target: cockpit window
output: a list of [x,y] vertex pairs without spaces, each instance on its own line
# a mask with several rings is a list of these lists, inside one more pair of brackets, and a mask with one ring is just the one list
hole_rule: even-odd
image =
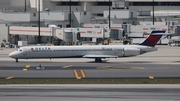
[[16,51],[22,51],[22,49],[16,49]]

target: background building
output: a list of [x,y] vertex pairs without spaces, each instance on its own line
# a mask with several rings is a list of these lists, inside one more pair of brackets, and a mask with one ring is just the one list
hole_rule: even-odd
[[[37,35],[39,3],[40,3],[40,25],[42,28],[48,28],[45,30],[50,30],[51,36],[56,34],[52,34],[52,29],[48,26],[56,26],[56,29],[65,28],[71,27],[76,29],[70,30],[77,32],[77,28],[91,28],[89,29],[80,29],[93,34],[94,31],[90,30],[92,28],[98,32],[101,29],[94,29],[103,27],[104,32],[108,34],[109,24],[112,29],[120,30],[118,31],[112,31],[114,34],[115,32],[119,33],[122,28],[126,33],[136,32],[141,33],[149,33],[151,30],[158,29],[168,30],[168,32],[175,33],[176,25],[179,25],[180,21],[179,16],[180,18],[180,13],[179,8],[180,4],[180,0],[154,0],[153,4],[153,0],[70,0],[53,0],[0,0],[0,23],[1,29],[0,27],[1,35],[0,40],[4,39],[8,41],[14,39],[16,40],[12,42],[16,44],[18,40],[31,40],[28,38],[32,37],[33,42],[36,43],[37,37],[36,35],[32,36],[26,36],[18,34],[23,32],[19,30],[14,31],[10,28],[14,28],[14,26],[19,26],[19,28],[24,27],[29,27],[26,29],[32,29],[31,33],[34,28]],[[51,41],[51,37],[43,36],[42,38],[43,42]],[[110,23],[109,20],[109,5],[111,10],[110,17]],[[71,6],[71,17],[70,14],[70,4]],[[154,15],[154,26],[153,23],[153,13]],[[152,10],[154,4],[154,12],[154,14]],[[87,32],[85,35],[90,36]]]

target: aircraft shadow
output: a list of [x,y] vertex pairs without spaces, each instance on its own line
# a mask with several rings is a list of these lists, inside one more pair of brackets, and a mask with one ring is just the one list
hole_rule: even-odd
[[113,63],[108,61],[109,60],[102,60],[102,62],[98,62],[92,61],[84,62],[87,63]]
[[151,61],[131,61],[129,62],[123,62],[126,63],[155,63]]

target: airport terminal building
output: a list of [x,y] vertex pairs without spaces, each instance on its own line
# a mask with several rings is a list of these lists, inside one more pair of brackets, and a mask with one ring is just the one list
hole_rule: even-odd
[[[31,41],[28,43],[36,43],[37,41],[38,30],[39,20],[38,11],[40,11],[40,24],[42,36],[42,42],[45,43],[50,41],[52,37],[56,37],[63,40],[67,39],[67,40],[76,41],[77,38],[75,34],[79,32],[83,36],[83,40],[93,41],[96,42],[100,37],[101,39],[110,37],[117,38],[122,38],[122,29],[126,34],[133,33],[142,33],[146,34],[150,32],[155,29],[162,30],[166,30],[170,33],[176,33],[178,26],[180,22],[180,13],[179,8],[180,4],[180,0],[153,0],[136,0],[0,0],[0,26],[1,35],[0,40],[6,40],[16,44],[18,40],[27,41]],[[64,37],[70,32],[74,32],[70,36]],[[72,36],[71,40],[66,38],[71,37]],[[109,7],[110,9],[110,17],[109,14]],[[154,12],[152,11],[154,7]],[[116,35],[113,34],[116,33]]]

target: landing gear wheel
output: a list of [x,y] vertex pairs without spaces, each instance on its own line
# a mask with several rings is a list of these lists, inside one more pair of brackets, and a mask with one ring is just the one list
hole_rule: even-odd
[[101,58],[95,58],[95,62],[102,62]]
[[17,57],[16,59],[15,59],[17,63],[18,61]]

